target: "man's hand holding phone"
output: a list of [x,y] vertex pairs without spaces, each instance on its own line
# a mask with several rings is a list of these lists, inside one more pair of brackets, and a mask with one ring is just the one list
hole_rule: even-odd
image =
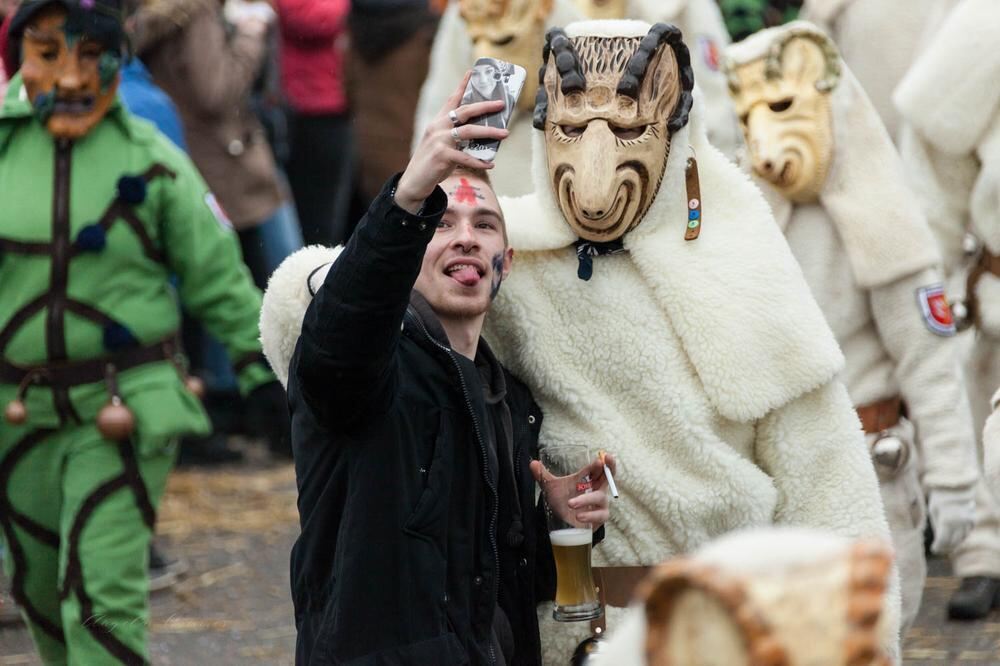
[[415,150],[397,185],[395,203],[401,208],[415,215],[437,185],[448,177],[457,165],[478,169],[493,169],[493,163],[475,158],[462,151],[461,147],[466,142],[478,139],[504,140],[510,133],[505,129],[466,123],[475,118],[502,110],[505,106],[503,100],[480,102],[461,105],[461,100],[471,75],[471,69],[432,122],[428,124],[420,143]]

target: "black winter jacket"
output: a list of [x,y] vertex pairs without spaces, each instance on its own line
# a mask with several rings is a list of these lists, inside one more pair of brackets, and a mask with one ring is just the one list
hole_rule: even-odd
[[[436,321],[409,302],[425,248],[448,204],[440,187],[426,202],[424,216],[409,215],[392,202],[394,178],[376,199],[310,304],[290,367],[289,392],[302,533],[291,552],[291,583],[298,633],[298,664],[417,665],[505,664],[493,627],[505,615],[511,626],[515,647],[512,665],[540,664],[536,603],[554,593],[554,566],[528,463],[536,456],[541,414],[526,388],[504,371],[513,442],[513,471],[505,484],[483,429],[491,422],[474,362],[451,350]],[[523,527],[512,526],[511,509],[515,485]]]

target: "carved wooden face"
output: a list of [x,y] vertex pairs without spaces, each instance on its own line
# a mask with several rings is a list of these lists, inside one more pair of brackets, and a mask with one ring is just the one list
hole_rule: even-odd
[[728,543],[745,546],[727,553],[718,553],[706,558],[704,552],[661,564],[638,591],[644,600],[648,626],[645,640],[646,662],[652,666],[712,666],[719,664],[738,666],[791,666],[795,664],[825,664],[836,666],[856,664],[883,665],[891,662],[881,649],[880,617],[892,569],[892,551],[888,544],[866,541],[838,544],[827,534],[792,538],[776,529],[733,537]]
[[553,0],[459,0],[459,11],[466,22],[469,35],[473,43],[476,58],[489,57],[507,61],[524,67],[528,74],[518,102],[518,108],[531,111],[538,85],[534,74],[541,64],[540,56],[545,34],[545,24],[553,8]]
[[93,129],[108,111],[114,100],[119,80],[120,57],[96,40],[67,29],[67,12],[61,5],[53,4],[33,17],[25,27],[21,49],[22,56],[21,71],[25,90],[35,109],[35,114],[54,137],[73,140],[81,138]]
[[830,57],[815,40],[803,37],[793,37],[781,46],[778,63],[772,58],[764,58],[730,67],[730,89],[750,154],[754,172],[790,200],[800,203],[815,202],[823,188],[833,156],[833,130],[829,88],[823,83],[829,81]]
[[576,4],[582,13],[590,19],[598,20],[613,19],[621,19],[626,18],[626,10],[627,0],[576,0]]
[[[581,239],[599,242],[616,240],[640,223],[655,198],[662,180],[670,147],[668,121],[678,104],[681,92],[678,64],[672,48],[664,42],[653,50],[632,94],[624,94],[619,87],[630,61],[643,40],[637,37],[582,37],[569,39],[572,51],[561,49],[565,35],[552,40],[552,53],[545,71],[544,82],[548,105],[544,130],[550,183],[566,222]],[[581,89],[567,91],[557,62],[569,60],[575,54],[584,84]]]

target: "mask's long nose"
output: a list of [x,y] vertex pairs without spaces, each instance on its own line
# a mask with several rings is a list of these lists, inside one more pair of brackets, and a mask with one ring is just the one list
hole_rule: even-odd
[[588,143],[589,158],[577,167],[574,182],[574,198],[579,214],[590,220],[600,220],[609,214],[614,205],[618,189],[617,166],[616,161],[613,157],[616,148],[615,137],[605,120],[595,120],[590,122],[582,139]]
[[781,156],[781,123],[775,122],[769,109],[763,104],[759,104],[750,110],[746,125],[746,138],[751,157],[753,170],[764,179],[773,182],[778,178],[784,165]]

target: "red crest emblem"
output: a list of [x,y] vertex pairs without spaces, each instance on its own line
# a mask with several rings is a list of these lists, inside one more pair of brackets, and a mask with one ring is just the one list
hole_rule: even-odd
[[930,330],[936,334],[944,336],[950,336],[956,333],[955,322],[945,294],[943,285],[937,284],[919,288],[917,293],[919,305],[925,322]]
[[698,42],[702,57],[707,67],[712,71],[718,71],[720,56],[718,47],[712,38],[701,34],[698,38]]

